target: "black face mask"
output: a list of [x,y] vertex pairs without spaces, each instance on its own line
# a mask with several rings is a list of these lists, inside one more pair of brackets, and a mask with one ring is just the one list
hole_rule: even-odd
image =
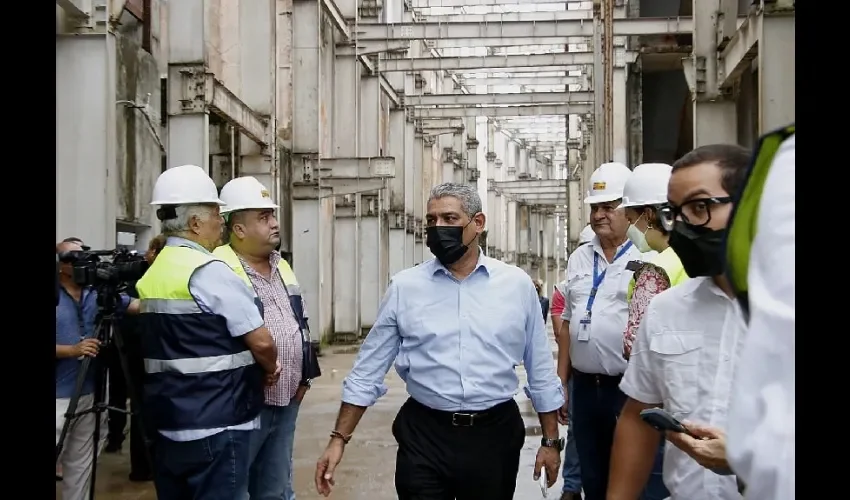
[[724,242],[726,230],[714,230],[703,227],[694,226],[680,221],[675,221],[668,243],[680,259],[689,277],[708,277],[722,274],[724,270]]
[[463,243],[463,232],[466,226],[432,226],[426,227],[426,244],[431,252],[444,266],[448,266],[456,262],[464,255],[469,246]]

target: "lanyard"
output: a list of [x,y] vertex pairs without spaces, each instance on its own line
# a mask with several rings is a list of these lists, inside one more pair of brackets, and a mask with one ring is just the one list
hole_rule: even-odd
[[[592,309],[598,290],[604,279],[607,272],[607,268],[600,273],[598,269],[599,265],[599,254],[594,252],[593,279],[592,288],[589,295],[586,308],[586,316],[590,318]],[[632,246],[632,242],[630,241],[617,252],[617,253],[612,261],[612,264],[625,254]]]

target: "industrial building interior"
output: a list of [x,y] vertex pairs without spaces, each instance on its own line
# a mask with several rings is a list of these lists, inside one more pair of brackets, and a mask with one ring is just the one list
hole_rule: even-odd
[[583,198],[591,171],[607,160],[632,166],[645,162],[671,162],[697,145],[722,142],[753,146],[760,134],[795,120],[795,16],[793,0],[604,0],[582,1],[526,0],[56,0],[56,89],[57,240],[75,234],[96,250],[125,245],[143,249],[160,228],[149,202],[156,177],[169,167],[192,163],[207,169],[219,187],[235,176],[253,175],[270,188],[280,209],[282,252],[290,259],[306,296],[313,335],[326,343],[352,341],[368,333],[391,275],[431,257],[424,243],[423,215],[430,187],[448,180],[477,185],[488,220],[483,247],[488,255],[518,266],[550,288],[561,279],[564,264],[589,216]]

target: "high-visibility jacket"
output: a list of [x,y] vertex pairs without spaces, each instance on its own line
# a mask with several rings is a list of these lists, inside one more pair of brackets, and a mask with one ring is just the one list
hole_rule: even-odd
[[189,247],[167,246],[158,255],[154,263],[136,285],[140,300],[143,354],[146,374],[144,388],[146,415],[157,430],[184,430],[226,427],[251,421],[259,414],[264,404],[263,371],[241,337],[234,338],[229,332],[225,318],[202,310],[189,291],[190,277],[200,268],[219,259],[208,253]]
[[746,316],[749,317],[748,286],[747,282],[751,249],[756,232],[761,198],[766,180],[775,156],[782,143],[796,132],[794,123],[767,134],[760,139],[744,185],[736,200],[730,220],[726,244],[726,272],[738,300]]
[[[302,344],[302,383],[322,375],[315,352],[310,342],[309,328],[303,305],[301,290],[295,275],[287,261],[281,258],[278,263],[277,268],[285,286],[292,311],[299,326]],[[237,255],[230,245],[224,245],[215,249],[213,254],[229,265],[244,282],[253,290],[253,286]]]
[[[663,269],[669,278],[671,286],[677,286],[689,278],[679,258],[670,246],[669,247],[655,256],[650,263]],[[627,299],[630,302],[631,300],[636,282],[634,275],[629,284]]]
[[[281,258],[278,263],[277,268],[288,293],[290,305],[299,325],[303,331],[309,331],[304,312],[301,291],[296,277],[294,273],[286,260]],[[214,250],[213,255],[228,264],[241,279],[245,282],[247,286],[253,290],[253,286],[237,255],[230,245],[223,245]]]

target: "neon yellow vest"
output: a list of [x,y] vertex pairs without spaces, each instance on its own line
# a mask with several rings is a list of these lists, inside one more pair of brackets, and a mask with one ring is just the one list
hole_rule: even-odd
[[[294,273],[286,260],[281,258],[278,263],[277,268],[289,295],[290,306],[302,329],[302,333],[309,332],[309,328],[303,306],[301,291],[296,277]],[[213,254],[229,265],[240,278],[245,282],[247,286],[253,290],[253,286],[237,255],[230,245],[224,245],[215,249]]]
[[737,199],[730,219],[726,247],[726,272],[744,312],[748,315],[748,272],[751,248],[756,233],[759,208],[764,186],[774,158],[782,143],[796,132],[794,123],[767,134],[760,139],[742,191]]
[[199,268],[214,260],[219,260],[214,256],[189,247],[167,246],[158,254],[157,258],[144,275],[136,284],[143,313],[146,300],[170,300],[195,302],[189,290],[189,281],[193,273]]
[[[651,259],[650,263],[663,269],[668,277],[672,286],[677,286],[689,278],[680,260],[671,247],[669,247]],[[633,276],[629,284],[627,299],[630,303],[634,291],[635,283],[635,279]]]

